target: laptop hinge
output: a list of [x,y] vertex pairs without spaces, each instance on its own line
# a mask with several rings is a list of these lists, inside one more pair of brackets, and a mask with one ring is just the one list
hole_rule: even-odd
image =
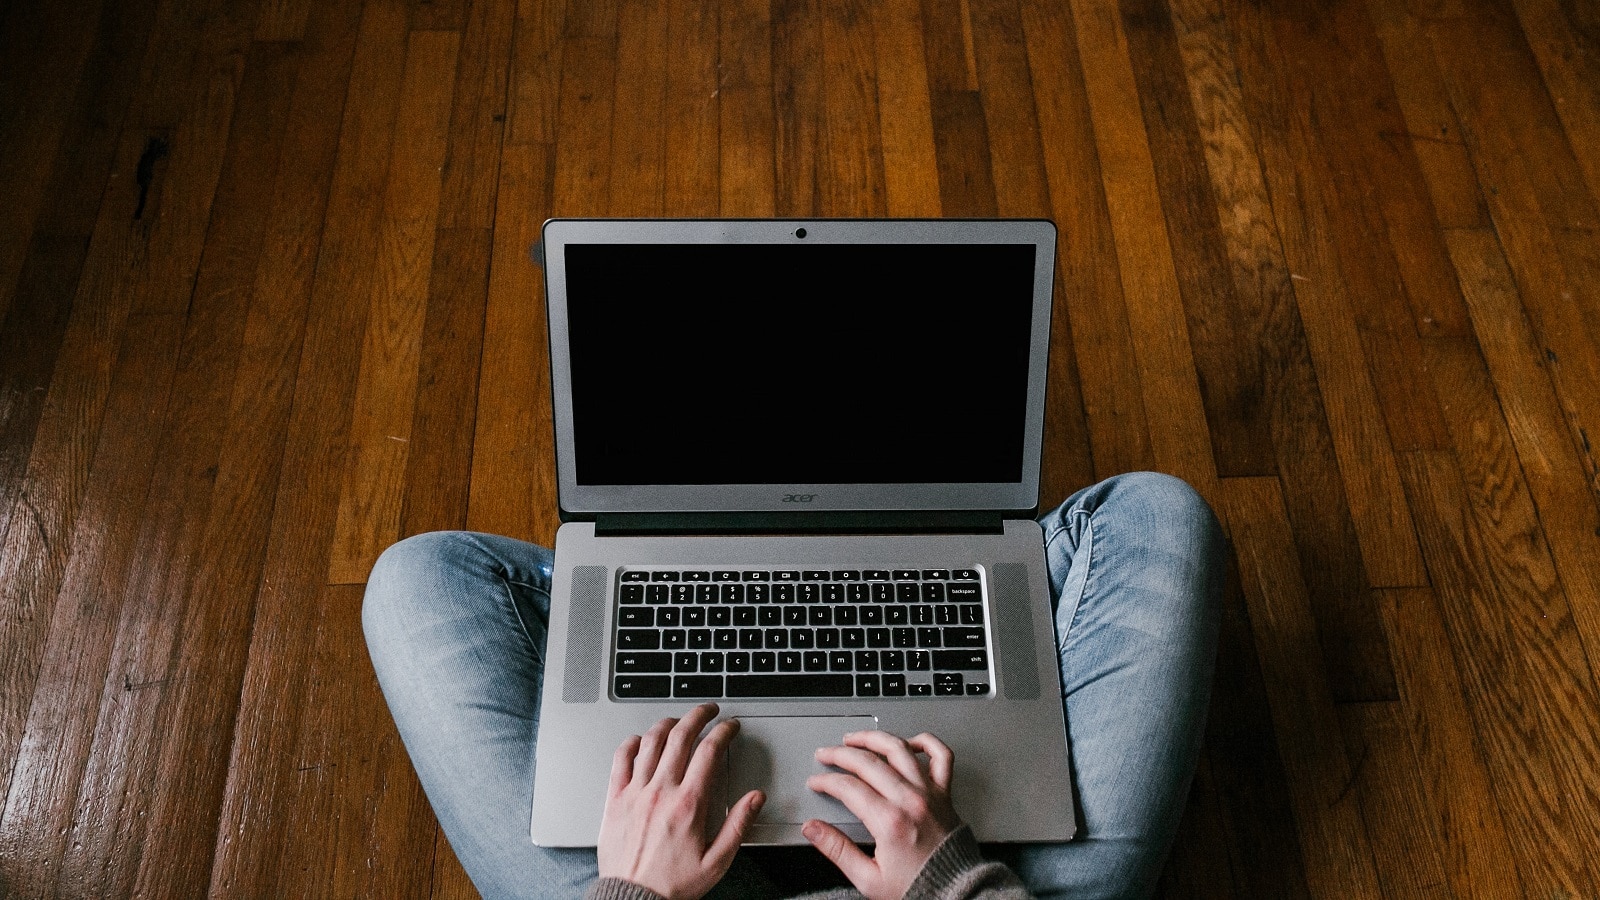
[[900,534],[998,533],[1003,531],[1004,516],[998,511],[839,511],[778,514],[759,512],[669,513],[602,513],[595,516],[596,535],[604,536],[803,534]]

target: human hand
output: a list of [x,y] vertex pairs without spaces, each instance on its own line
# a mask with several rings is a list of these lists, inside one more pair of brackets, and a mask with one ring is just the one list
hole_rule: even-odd
[[698,900],[722,878],[731,864],[746,829],[766,797],[759,791],[752,790],[735,802],[718,834],[708,844],[706,832],[707,797],[727,747],[738,730],[737,720],[722,721],[696,746],[701,729],[719,713],[716,703],[701,704],[682,719],[662,719],[642,737],[632,736],[615,753],[597,849],[599,876],[620,878],[647,888],[671,900]]
[[[865,826],[877,843],[871,858],[835,826],[814,819],[806,823],[801,833],[846,875],[853,885],[871,900],[899,900],[915,880],[925,863],[947,836],[961,825],[949,796],[954,755],[946,745],[931,734],[923,733],[907,741],[882,731],[863,731],[845,735],[844,746],[820,748],[815,754],[819,762],[845,770],[811,776],[806,786],[840,800]],[[929,757],[926,764],[915,754],[919,751]]]

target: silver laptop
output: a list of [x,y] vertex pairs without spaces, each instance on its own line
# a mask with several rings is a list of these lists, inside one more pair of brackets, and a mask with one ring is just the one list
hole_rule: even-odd
[[835,823],[858,841],[870,835],[841,804],[805,789],[818,746],[837,744],[846,732],[876,727],[905,737],[931,731],[953,748],[955,808],[982,841],[1060,841],[1072,837],[1075,819],[1042,533],[1036,521],[1056,229],[1047,221],[869,220],[550,220],[543,231],[560,507],[531,819],[531,839],[543,847],[595,845],[614,751],[626,737],[710,699],[739,724],[717,813],[753,786],[769,794],[746,843],[804,844],[799,825],[814,817]]

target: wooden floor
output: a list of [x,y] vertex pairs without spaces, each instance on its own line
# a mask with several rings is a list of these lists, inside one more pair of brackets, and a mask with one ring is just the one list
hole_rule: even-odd
[[467,527],[549,542],[556,524],[540,274],[526,252],[546,216],[1050,216],[1061,227],[1043,502],[1120,471],[1157,468],[1195,483],[1224,518],[1234,549],[1210,729],[1164,892],[1167,897],[1600,897],[1600,214],[1600,9],[1581,0],[1017,0],[81,0],[16,0],[0,9],[0,669],[0,897],[459,897],[472,892],[430,814],[376,687],[358,628],[362,580],[384,545],[420,530]]

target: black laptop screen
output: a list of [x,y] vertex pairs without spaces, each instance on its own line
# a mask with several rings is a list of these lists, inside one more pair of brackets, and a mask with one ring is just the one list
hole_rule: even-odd
[[1035,257],[1033,244],[741,245],[568,244],[565,250],[576,482],[583,485],[1011,483],[1022,479]]

